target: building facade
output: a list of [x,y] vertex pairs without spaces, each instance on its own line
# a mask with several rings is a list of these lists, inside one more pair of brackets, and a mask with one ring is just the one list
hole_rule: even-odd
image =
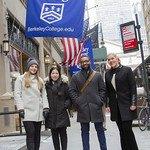
[[[0,105],[0,113],[3,112],[15,111],[15,106],[13,98],[14,83],[17,76],[24,73],[26,69],[26,60],[30,57],[34,58],[38,60],[40,64],[40,75],[43,79],[47,76],[50,69],[54,62],[57,64],[61,63],[63,54],[62,49],[60,42],[60,39],[48,38],[42,38],[44,37],[36,38],[27,38],[25,35],[25,29],[26,7],[26,0],[0,0],[0,17],[1,15],[0,22],[0,46],[1,44],[0,51]],[[0,133],[8,131],[16,130],[16,126],[15,124],[17,116],[12,117],[7,117],[4,115],[0,115],[1,124],[0,127]],[[9,42],[8,44],[9,50],[8,54],[4,53],[4,42],[8,40]],[[4,125],[7,121],[7,129],[4,128]],[[13,118],[13,120],[10,119]]]
[[144,17],[146,31],[148,43],[148,44],[150,48],[150,0],[142,0],[142,5]]
[[121,42],[120,29],[120,24],[127,22],[132,20],[132,17],[131,4],[129,0],[94,0],[94,5],[99,5],[93,11],[95,10],[95,22],[101,22],[103,27],[104,40],[105,39],[106,39],[110,41],[119,42]]
[[138,16],[138,20],[141,28],[140,29],[141,34],[141,38],[143,42],[143,48],[145,60],[149,55],[150,53],[150,51],[147,40],[146,28],[144,20],[145,20],[144,14],[142,10],[142,5],[141,1],[138,2],[136,2],[132,4],[133,12],[133,16],[135,19],[135,14],[139,15]]
[[[129,0],[94,0],[91,5],[93,9],[89,11],[90,16],[90,20],[92,20],[92,25],[98,24],[102,25],[103,32],[103,36],[105,44],[107,51],[108,54],[114,52],[112,53],[117,53],[121,59],[122,64],[125,65],[132,67],[133,71],[141,62],[141,54],[140,50],[135,52],[125,54],[124,55],[122,46],[120,28],[120,24],[135,20],[135,13],[139,14],[138,15],[139,21],[141,28],[140,28],[142,40],[143,42],[144,58],[146,59],[149,55],[150,54],[150,50],[147,43],[147,39],[145,30],[145,26],[141,6],[140,0],[138,1],[133,1],[133,3]],[[99,31],[99,44],[101,41],[101,31]],[[148,8],[148,1],[150,0],[145,0],[143,1],[147,1],[146,7],[147,6]],[[97,5],[99,6],[95,8],[96,4]],[[90,8],[91,6],[87,6]],[[116,47],[113,46],[116,45]],[[148,10],[147,13],[148,15]]]

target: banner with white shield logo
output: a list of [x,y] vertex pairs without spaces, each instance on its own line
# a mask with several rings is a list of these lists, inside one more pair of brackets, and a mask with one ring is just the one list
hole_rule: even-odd
[[85,4],[85,0],[35,0],[28,0],[27,4],[26,23],[26,36],[29,37],[65,37],[76,38],[80,39],[82,35],[83,26],[84,14]]

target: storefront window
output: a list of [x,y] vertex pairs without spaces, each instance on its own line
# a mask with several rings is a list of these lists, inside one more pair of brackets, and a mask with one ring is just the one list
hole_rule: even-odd
[[10,41],[11,44],[16,45],[23,51],[28,53],[30,55],[36,58],[38,58],[38,44],[32,39],[26,37],[22,26],[17,23],[17,21],[16,21],[10,17],[9,16],[8,23],[8,33]]

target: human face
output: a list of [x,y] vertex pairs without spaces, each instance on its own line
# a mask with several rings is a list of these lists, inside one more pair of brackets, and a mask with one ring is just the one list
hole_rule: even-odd
[[109,64],[111,68],[117,68],[119,65],[119,58],[117,56],[113,55],[109,55],[107,58],[108,64]]
[[88,69],[90,65],[90,59],[87,57],[82,57],[80,63],[81,63],[81,67],[84,69]]
[[38,70],[38,66],[36,64],[32,64],[29,68],[29,70],[30,74],[35,75],[36,74]]
[[57,81],[58,80],[60,76],[58,71],[59,70],[55,69],[53,71],[52,69],[51,75],[50,73],[51,78],[53,81]]

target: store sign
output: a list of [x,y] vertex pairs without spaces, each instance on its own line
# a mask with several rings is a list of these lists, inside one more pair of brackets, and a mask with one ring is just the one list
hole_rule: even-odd
[[128,22],[120,25],[120,28],[122,40],[123,49],[124,53],[126,53],[136,51],[138,50],[138,42],[136,32],[135,26],[135,22],[133,21],[129,22]]

